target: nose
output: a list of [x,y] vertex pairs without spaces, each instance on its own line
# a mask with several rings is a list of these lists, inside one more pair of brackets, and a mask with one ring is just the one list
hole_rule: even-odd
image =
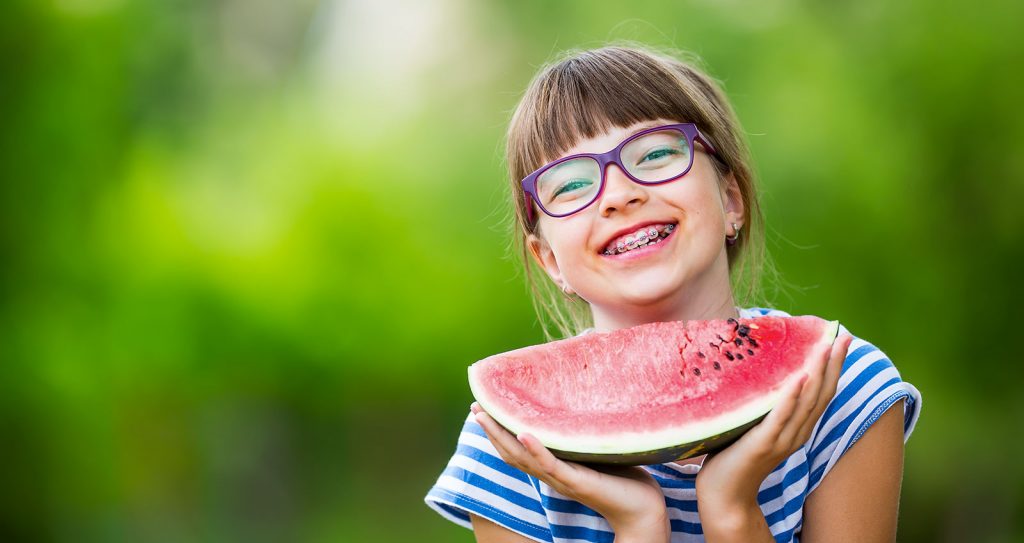
[[633,181],[615,164],[611,164],[606,168],[604,186],[599,201],[601,215],[607,217],[616,212],[623,212],[630,208],[634,208],[648,200],[647,188]]

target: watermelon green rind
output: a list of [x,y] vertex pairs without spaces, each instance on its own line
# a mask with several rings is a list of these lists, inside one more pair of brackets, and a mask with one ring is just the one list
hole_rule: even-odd
[[[642,465],[668,462],[692,457],[722,449],[737,439],[745,432],[763,419],[777,403],[782,393],[782,385],[742,405],[698,425],[694,423],[647,432],[622,432],[611,438],[607,435],[569,435],[537,428],[528,428],[513,415],[502,408],[501,403],[491,396],[490,389],[482,384],[477,374],[481,361],[469,367],[469,381],[473,395],[484,410],[498,423],[514,434],[528,431],[560,458],[580,462],[629,465]],[[820,337],[802,366],[806,367],[824,350],[830,347],[838,335],[839,321],[828,321]]]
[[585,463],[622,465],[626,466],[660,464],[686,459],[722,449],[734,442],[748,430],[763,420],[766,415],[762,415],[756,419],[727,432],[697,441],[655,450],[630,453],[604,454],[575,452],[550,449],[556,457],[576,462]]

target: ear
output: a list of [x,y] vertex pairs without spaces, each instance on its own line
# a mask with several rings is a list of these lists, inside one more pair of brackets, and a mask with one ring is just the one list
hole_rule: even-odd
[[560,288],[564,288],[566,284],[560,270],[559,266],[552,250],[547,242],[541,237],[535,234],[529,234],[526,239],[527,245],[531,255],[534,259],[545,271],[556,285]]
[[726,230],[729,231],[733,223],[744,227],[745,213],[745,208],[741,190],[734,176],[733,172],[729,172],[724,178],[721,188],[721,193],[724,211],[724,217],[726,225]]

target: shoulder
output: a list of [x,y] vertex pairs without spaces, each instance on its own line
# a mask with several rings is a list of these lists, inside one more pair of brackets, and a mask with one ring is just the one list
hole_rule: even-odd
[[464,422],[455,451],[444,470],[425,498],[426,504],[447,519],[467,528],[472,528],[470,514],[475,515],[536,541],[551,541],[550,528],[540,499],[536,481],[521,471],[508,465],[499,455],[478,423],[470,414]]
[[742,308],[736,307],[739,313],[741,318],[756,318],[764,316],[791,316],[790,314],[777,309],[764,307],[756,307]]

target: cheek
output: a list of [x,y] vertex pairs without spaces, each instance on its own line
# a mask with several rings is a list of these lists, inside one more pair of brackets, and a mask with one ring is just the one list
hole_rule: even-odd
[[543,236],[548,242],[557,257],[566,258],[572,258],[574,253],[586,250],[587,230],[578,220],[572,220],[576,217],[559,219],[559,223],[547,222],[541,226]]
[[695,220],[710,220],[716,216],[721,214],[722,206],[716,191],[711,187],[703,186],[699,184],[693,184],[685,187],[680,187],[679,191],[673,195],[676,203],[685,213]]
[[552,248],[555,253],[557,258],[564,262],[580,258],[586,250],[586,246],[585,239],[580,236],[566,233],[560,236],[556,239],[552,240]]

